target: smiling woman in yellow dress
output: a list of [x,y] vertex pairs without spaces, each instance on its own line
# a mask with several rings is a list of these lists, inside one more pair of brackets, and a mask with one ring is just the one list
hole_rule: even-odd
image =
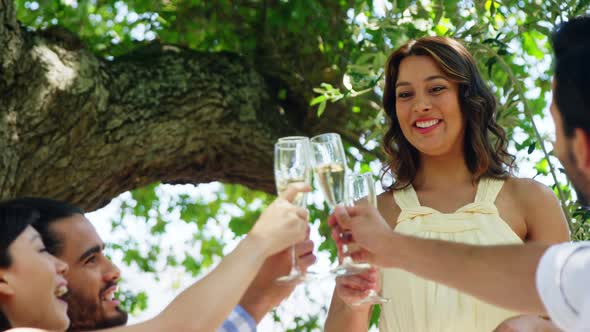
[[[453,39],[441,37],[425,37],[405,44],[390,56],[385,69],[386,78],[383,102],[390,126],[384,137],[384,148],[390,158],[387,169],[396,180],[378,199],[379,210],[394,231],[419,237],[482,245],[513,244],[531,241],[554,243],[567,241],[569,237],[566,221],[557,199],[550,189],[534,180],[517,178],[509,174],[515,158],[507,152],[507,141],[504,130],[496,123],[496,100],[483,80],[472,56],[462,44]],[[386,332],[458,332],[491,331],[503,321],[518,314],[487,304],[456,290],[397,269],[384,269],[380,275],[380,282],[376,272],[338,279],[326,325],[326,331],[367,331],[371,305],[351,306],[364,297],[369,286],[380,287],[381,294],[392,300],[381,307],[380,330]],[[524,316],[523,320],[536,318]]]

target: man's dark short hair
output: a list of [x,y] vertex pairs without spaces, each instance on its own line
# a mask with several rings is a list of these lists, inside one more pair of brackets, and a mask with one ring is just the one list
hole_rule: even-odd
[[562,24],[556,29],[551,38],[555,56],[555,81],[554,98],[562,118],[565,135],[571,136],[575,128],[581,128],[590,134],[590,16],[580,16]]

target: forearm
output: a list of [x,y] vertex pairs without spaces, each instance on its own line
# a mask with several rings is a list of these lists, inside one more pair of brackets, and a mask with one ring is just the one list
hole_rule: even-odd
[[348,331],[352,332],[359,331],[367,331],[369,326],[369,320],[370,308],[361,310],[352,308],[342,301],[334,291],[328,314],[325,324],[324,329],[325,332],[344,332]]
[[201,280],[182,293],[156,318],[158,327],[170,323],[184,331],[213,331],[220,326],[236,305],[253,279],[266,258],[265,250],[257,240],[249,236],[238,245],[235,250],[223,259],[219,266]]
[[264,293],[261,292],[257,294],[248,294],[248,296],[243,296],[239,303],[246,311],[257,323],[261,321],[264,316],[271,310],[272,310],[274,306],[271,302],[266,299]]
[[439,282],[463,291],[490,303],[516,311],[542,314],[545,310],[536,289],[535,276],[538,263],[548,246],[537,244],[501,246],[476,246],[433,240],[428,240],[392,233],[392,237],[388,244],[388,254],[391,258],[391,266],[401,268],[424,278]]

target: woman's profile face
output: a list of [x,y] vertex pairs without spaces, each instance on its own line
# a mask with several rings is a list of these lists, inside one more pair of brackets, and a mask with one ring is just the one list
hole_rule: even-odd
[[410,56],[405,58],[400,62],[397,80],[395,86],[396,115],[404,136],[420,153],[433,156],[440,156],[455,151],[462,151],[465,125],[461,111],[458,93],[458,85],[449,79],[430,56]]
[[0,269],[0,305],[5,315],[15,327],[32,327],[58,331],[65,331],[69,325],[69,319],[67,315],[67,303],[61,299],[67,290],[67,283],[63,276],[67,270],[67,264],[48,253],[37,231],[29,225],[8,248],[13,263],[8,267]]

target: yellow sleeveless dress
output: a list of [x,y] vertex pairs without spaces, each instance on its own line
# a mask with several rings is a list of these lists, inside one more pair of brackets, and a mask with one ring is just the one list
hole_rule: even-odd
[[[417,277],[413,274],[397,269],[383,269],[382,274],[382,295],[392,301],[383,305],[380,320],[380,332],[466,332],[491,331],[506,319],[519,314],[483,302],[449,287]],[[442,213],[432,208],[421,206],[416,193],[412,186],[394,192],[394,198],[401,210],[395,232],[426,238],[481,245],[510,244],[523,243],[520,238],[500,216],[494,202],[505,181],[493,179],[480,179],[478,186],[475,201],[462,207],[453,213]],[[452,188],[448,193],[452,195]]]

